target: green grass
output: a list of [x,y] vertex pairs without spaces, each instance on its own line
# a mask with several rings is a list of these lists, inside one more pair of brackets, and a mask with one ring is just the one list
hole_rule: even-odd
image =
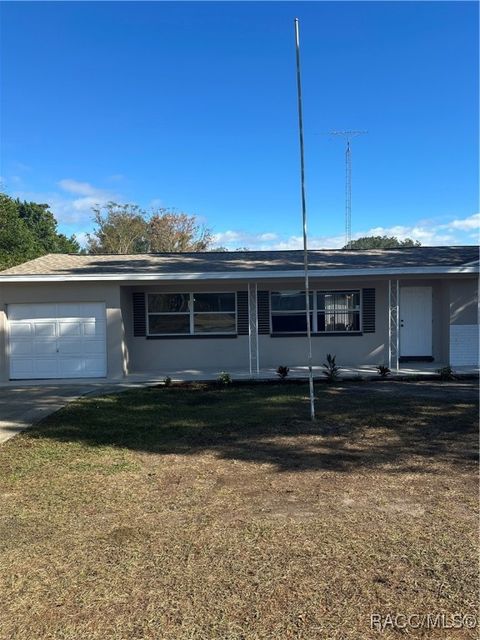
[[[0,617],[0,637],[16,639],[95,640],[105,639],[242,640],[297,638],[359,639],[376,637],[369,627],[370,613],[476,612],[477,574],[477,391],[474,383],[393,383],[317,385],[317,422],[308,421],[307,386],[284,384],[217,388],[203,385],[143,389],[110,396],[81,399],[0,448],[0,587],[4,596]],[[420,631],[411,630],[411,637],[451,638],[452,630]],[[477,630],[455,630],[455,638],[477,638]]]

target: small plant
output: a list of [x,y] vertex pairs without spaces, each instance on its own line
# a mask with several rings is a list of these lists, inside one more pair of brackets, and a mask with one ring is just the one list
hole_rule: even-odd
[[322,365],[324,369],[323,374],[326,378],[328,382],[334,382],[338,379],[339,375],[340,367],[336,365],[336,355],[327,354],[327,362]]
[[387,376],[391,374],[391,372],[390,368],[384,365],[379,365],[375,368],[377,369],[378,373],[382,378],[386,378]]
[[172,378],[170,376],[166,376],[164,379],[164,386],[167,387],[171,386],[172,382]]
[[439,378],[443,381],[447,381],[454,380],[455,378],[453,371],[453,370],[450,366],[446,366],[436,370],[436,373],[441,377]]
[[232,383],[232,379],[229,373],[228,373],[224,371],[222,372],[221,372],[217,379],[217,383],[221,386],[227,386],[231,384]]
[[282,381],[283,380],[288,376],[289,371],[289,367],[280,365],[277,369],[276,372]]

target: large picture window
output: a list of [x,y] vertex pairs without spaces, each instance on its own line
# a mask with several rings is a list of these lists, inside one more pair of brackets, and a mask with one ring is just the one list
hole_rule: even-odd
[[236,294],[232,292],[222,293],[183,293],[147,294],[148,330],[148,335],[188,335],[211,334],[236,334]]
[[[318,291],[310,293],[311,327],[313,333],[324,333],[333,332],[337,333],[356,332],[361,331],[360,320],[360,290],[346,290],[344,291]],[[302,334],[306,333],[306,297],[304,291],[280,291],[271,293],[271,313],[272,333],[294,333]]]

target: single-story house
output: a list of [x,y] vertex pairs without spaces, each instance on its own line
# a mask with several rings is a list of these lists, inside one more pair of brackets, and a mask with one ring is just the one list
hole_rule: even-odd
[[[120,379],[129,374],[159,374],[183,370],[242,370],[254,376],[264,369],[305,364],[307,349],[303,251],[244,251],[170,254],[100,255],[50,254],[0,272],[0,382],[23,379],[94,378]],[[401,361],[423,361],[455,366],[478,365],[478,296],[479,252],[476,246],[452,247],[414,247],[383,250],[309,250],[310,305],[314,364],[320,365],[328,352],[336,355],[338,364],[354,367],[383,364],[396,368]]]

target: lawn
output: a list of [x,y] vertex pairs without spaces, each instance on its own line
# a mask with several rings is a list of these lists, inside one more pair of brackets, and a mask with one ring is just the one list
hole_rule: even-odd
[[[29,640],[280,640],[287,639],[356,640],[383,637],[406,637],[401,630],[381,632],[370,629],[371,614],[476,614],[478,581],[477,382],[383,382],[316,385],[318,421],[309,422],[306,384],[245,385],[221,389],[199,385],[134,390],[117,395],[81,399],[0,447],[0,587],[3,597],[0,612],[0,638]],[[478,629],[410,629],[407,637],[477,639]]]

